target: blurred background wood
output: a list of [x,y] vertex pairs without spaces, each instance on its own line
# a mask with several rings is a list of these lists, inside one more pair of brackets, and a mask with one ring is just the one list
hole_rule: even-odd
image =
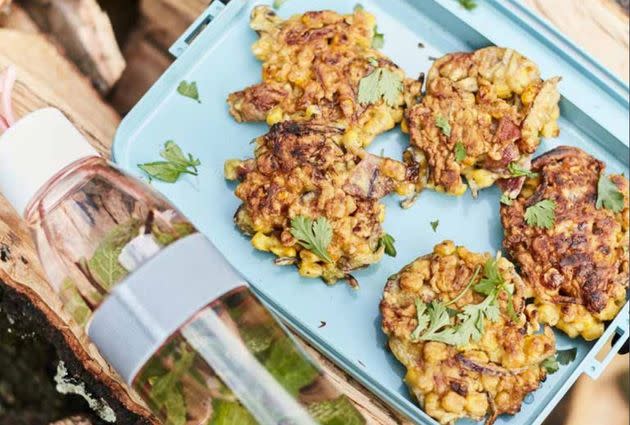
[[119,79],[125,67],[125,62],[119,48],[108,16],[100,7],[96,0],[25,0],[21,3],[41,29],[62,46],[66,54],[91,81],[101,93],[108,93],[112,87]]
[[[10,63],[17,64],[19,77],[14,102],[19,116],[46,105],[55,105],[67,114],[101,152],[108,153],[115,130],[120,120],[173,61],[166,50],[188,26],[209,4],[211,0],[100,0],[98,6],[94,0],[14,0],[10,14],[2,14],[11,1],[0,0],[0,70]],[[53,374],[58,360],[74,362],[72,374],[89,383],[89,388],[115,405],[122,416],[118,423],[124,424],[151,419],[142,405],[122,388],[77,327],[59,309],[59,301],[46,286],[29,237],[13,212],[0,198],[0,259],[4,245],[13,253],[8,261],[0,261],[0,310],[0,316],[6,313],[6,304],[13,307],[12,318],[38,311],[53,326],[39,335],[39,342],[50,355],[42,376]],[[628,15],[612,0],[524,0],[530,6],[622,78],[628,82]],[[597,425],[604,423],[614,425],[628,422],[628,357],[619,357],[598,382],[582,376],[574,388],[546,421],[545,425]],[[323,363],[325,371],[365,414],[370,424],[406,424],[360,385],[311,348],[306,348]],[[50,417],[48,421],[55,425],[86,425],[101,422],[85,408],[58,395],[57,413],[62,411],[73,418]],[[3,375],[0,369],[0,424],[4,425],[3,404],[12,393],[3,391]],[[37,337],[39,331],[28,328],[20,332]],[[27,422],[10,422],[10,425],[41,423],[28,421],[28,414],[24,412]],[[5,353],[0,350],[0,358],[13,355],[18,359],[21,353]],[[59,336],[52,345],[45,347],[52,334]],[[0,337],[8,332],[0,319]],[[30,307],[21,309],[20,302],[31,303]],[[48,393],[43,393],[39,400],[48,400]],[[7,330],[20,328],[13,324]]]

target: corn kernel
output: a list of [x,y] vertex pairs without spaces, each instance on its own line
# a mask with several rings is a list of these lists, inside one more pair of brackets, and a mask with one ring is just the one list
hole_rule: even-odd
[[283,112],[281,108],[277,106],[276,106],[269,111],[267,115],[266,121],[269,126],[271,126],[283,120]]
[[238,176],[237,170],[242,163],[242,161],[238,159],[230,159],[225,161],[224,166],[224,175],[225,179],[230,180],[237,180]]

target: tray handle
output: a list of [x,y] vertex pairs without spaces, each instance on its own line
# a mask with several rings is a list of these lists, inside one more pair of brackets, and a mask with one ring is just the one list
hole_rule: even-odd
[[595,358],[595,355],[599,353],[605,344],[610,338],[606,339],[602,338],[602,342],[597,345],[598,350],[594,354],[591,360],[587,365],[584,371],[589,377],[595,380],[599,378],[602,373],[618,353],[620,349],[629,338],[629,331],[630,323],[628,302],[618,315],[616,320],[609,326],[614,327],[614,331],[610,335],[610,337],[618,334],[618,339],[601,362]]
[[188,28],[169,49],[169,51],[174,57],[178,58],[207,27],[225,8],[229,4],[231,0],[212,0],[210,5]]

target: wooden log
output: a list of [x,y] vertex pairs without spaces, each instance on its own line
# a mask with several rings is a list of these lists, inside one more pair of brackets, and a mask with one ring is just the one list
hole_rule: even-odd
[[92,422],[87,418],[86,418],[79,416],[75,416],[73,417],[72,417],[51,423],[50,425],[92,425]]
[[18,30],[25,33],[37,34],[40,33],[39,27],[37,25],[23,8],[16,4],[12,4],[7,13],[0,13],[0,27],[8,29]]
[[125,62],[119,48],[109,19],[106,13],[101,9],[96,0],[24,0],[23,4],[25,8],[42,29],[60,44],[68,56],[79,68],[83,73],[89,77],[101,93],[108,93],[120,77],[125,67]]
[[0,196],[0,245],[5,253],[0,258],[0,284],[3,293],[2,309],[10,311],[13,319],[22,322],[29,322],[54,345],[70,376],[85,383],[89,397],[102,401],[104,407],[101,413],[111,418],[111,412],[122,423],[157,423],[139,399],[121,381],[100,355],[83,330],[62,307],[61,301],[46,280],[38,259],[27,228],[5,199]]
[[141,0],[140,5],[140,10],[143,17],[146,21],[147,35],[160,47],[165,51],[169,48],[198,16],[211,4],[212,0]]
[[87,78],[83,76],[73,64],[60,55],[59,51],[41,35],[24,33],[6,29],[0,29],[0,70],[13,63],[17,67],[18,79],[14,92],[14,105],[17,115],[20,116],[30,111],[51,105],[56,105],[70,117],[90,141],[103,153],[109,153],[115,130],[120,121],[119,115],[108,105],[104,103]]
[[[0,285],[3,295],[3,310],[12,309],[14,317],[21,321],[31,321],[56,348],[70,375],[84,382],[92,397],[105,403],[114,413],[121,423],[158,423],[148,410],[111,369],[89,341],[85,333],[62,308],[61,302],[47,282],[38,261],[28,230],[5,200],[0,197],[0,246],[4,254],[0,255]],[[71,64],[41,35],[20,33],[12,30],[0,29],[0,70],[10,64],[16,64],[18,77],[13,98],[17,116],[21,116],[33,110],[52,105],[62,110],[100,151],[107,155],[119,117],[112,108],[105,104],[88,80]]]
[[111,95],[110,100],[113,107],[122,115],[126,114],[140,99],[146,92],[164,72],[172,62],[171,57],[149,39],[146,28],[141,23],[140,28],[131,34],[123,50],[124,55],[128,65]]
[[0,0],[0,14],[8,14],[10,11],[10,5],[11,7],[12,0]]

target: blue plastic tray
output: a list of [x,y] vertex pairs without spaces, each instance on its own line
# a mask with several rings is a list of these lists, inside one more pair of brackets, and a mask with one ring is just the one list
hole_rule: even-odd
[[[386,402],[419,424],[436,424],[414,404],[403,383],[403,369],[385,347],[387,342],[381,331],[378,306],[387,277],[418,256],[430,252],[435,244],[447,238],[477,251],[498,251],[501,247],[502,232],[498,212],[498,190],[484,190],[476,201],[467,194],[460,199],[426,191],[409,211],[400,209],[394,196],[386,201],[388,208],[385,229],[396,238],[398,256],[354,274],[362,286],[357,292],[342,283],[330,288],[318,280],[300,278],[294,268],[273,266],[271,255],[255,251],[231,221],[239,202],[233,194],[234,186],[223,179],[223,164],[226,159],[252,157],[251,139],[268,131],[265,124],[238,124],[229,116],[225,100],[229,93],[260,81],[261,66],[249,49],[258,36],[248,26],[251,8],[262,1],[233,0],[225,9],[217,2],[187,31],[171,50],[179,58],[123,121],[114,144],[114,160],[130,173],[141,176],[136,164],[156,160],[164,141],[172,139],[202,160],[199,178],[188,177],[175,184],[153,183],[207,235],[234,266],[246,276],[262,299],[300,334]],[[577,146],[606,161],[611,172],[628,172],[628,142],[629,87],[517,1],[482,0],[474,11],[466,11],[454,0],[360,0],[365,8],[377,15],[379,30],[386,34],[384,52],[413,76],[430,68],[431,58],[453,51],[474,49],[496,43],[514,48],[538,63],[545,78],[561,74],[561,137],[543,142],[538,154],[561,144]],[[550,377],[524,404],[519,415],[500,417],[497,424],[539,424],[583,372],[596,379],[628,337],[629,313],[627,304],[599,341],[588,343],[558,334],[558,348],[578,347],[577,359]],[[282,16],[323,8],[349,13],[358,0],[288,0],[278,12]],[[397,129],[378,137],[370,149],[398,158],[409,140]],[[202,104],[176,94],[176,86],[183,80],[198,82]],[[601,364],[594,358],[615,332],[622,336]],[[439,218],[441,224],[434,234],[429,222]],[[420,40],[426,47],[418,48]]]

